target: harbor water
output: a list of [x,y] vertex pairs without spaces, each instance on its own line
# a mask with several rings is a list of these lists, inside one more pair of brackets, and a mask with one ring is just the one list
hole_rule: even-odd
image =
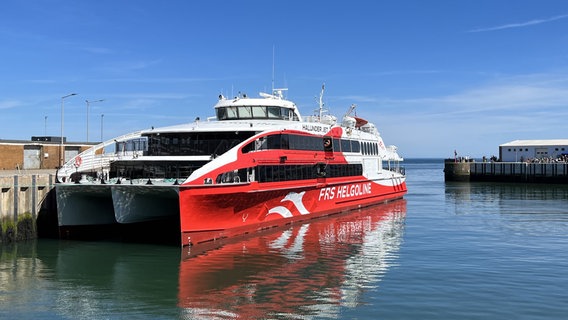
[[0,319],[564,319],[568,311],[568,186],[562,185],[444,182],[443,159],[412,159],[405,162],[409,192],[404,200],[269,231],[203,247],[182,248],[168,245],[94,241],[63,241],[45,239],[3,246],[0,256]]

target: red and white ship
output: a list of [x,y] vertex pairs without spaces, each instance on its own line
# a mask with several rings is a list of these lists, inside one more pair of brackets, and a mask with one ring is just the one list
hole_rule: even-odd
[[314,116],[302,117],[296,105],[282,96],[283,89],[276,90],[271,94],[261,93],[259,98],[252,98],[242,95],[229,99],[220,95],[215,108],[216,116],[203,121],[197,120],[190,124],[140,131],[110,140],[78,155],[58,171],[57,198],[60,228],[67,232],[75,226],[120,223],[134,223],[179,217],[182,245],[190,245],[274,227],[402,198],[407,191],[404,171],[400,164],[402,160],[394,146],[386,146],[375,126],[367,121],[354,115],[354,105],[340,122],[323,109],[323,86],[318,111]]

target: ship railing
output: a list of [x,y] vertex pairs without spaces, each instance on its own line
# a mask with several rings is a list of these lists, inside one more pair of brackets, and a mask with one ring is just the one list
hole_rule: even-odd
[[105,150],[119,142],[135,138],[140,136],[142,131],[139,131],[127,134],[105,141],[90,148],[78,154],[68,161],[58,170],[57,174],[59,178],[63,178],[68,177],[72,174],[79,171],[93,171],[102,172],[109,169],[111,162],[117,159],[119,155],[115,152],[113,147],[113,152],[108,152]]

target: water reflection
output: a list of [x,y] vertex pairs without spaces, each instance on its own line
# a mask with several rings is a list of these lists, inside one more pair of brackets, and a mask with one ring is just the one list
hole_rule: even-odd
[[[490,226],[500,226],[504,233],[511,235],[558,235],[563,236],[568,225],[568,186],[560,185],[528,184],[502,183],[483,183],[453,182],[446,184],[445,193],[446,197],[446,209],[451,210],[456,214],[474,216],[485,215],[484,221]],[[492,215],[493,219],[487,219],[487,215]]]
[[179,260],[179,247],[99,242],[78,242],[41,239],[33,243],[18,243],[14,245],[2,247],[2,254],[0,260],[0,287],[5,289],[0,292],[0,318],[15,319],[102,319],[119,318],[123,316],[163,318],[173,318],[177,316],[177,287]]
[[[558,206],[560,207],[551,206],[552,203],[565,204],[568,200],[568,186],[560,185],[527,184],[503,183],[491,183],[447,182],[445,188],[446,198],[447,202],[454,203],[460,205],[473,202],[482,203],[495,203],[499,206],[494,206],[506,213],[508,209],[515,209],[513,213],[536,213],[549,209],[560,209],[561,212],[567,212],[566,207]],[[535,212],[530,211],[536,209]]]
[[334,318],[339,317],[341,308],[357,306],[364,302],[362,296],[367,291],[377,287],[388,269],[396,262],[403,235],[407,201],[401,200],[387,204],[274,230],[204,246],[181,249],[177,246],[122,243],[42,240],[2,247],[0,258],[0,318],[92,319],[139,318],[163,319],[242,318],[266,318],[319,316]]
[[190,251],[184,253],[180,268],[179,289],[179,304],[184,310],[185,318],[230,318],[237,317],[246,319],[272,317],[296,318],[310,316],[339,318],[341,307],[355,307],[362,303],[361,294],[376,287],[388,268],[395,264],[402,239],[406,209],[406,200],[401,200],[382,206],[377,206],[300,225],[295,225],[285,230],[225,243],[217,249],[192,247]]

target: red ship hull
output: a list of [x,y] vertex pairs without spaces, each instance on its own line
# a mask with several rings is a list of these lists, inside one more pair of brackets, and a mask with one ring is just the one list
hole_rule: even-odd
[[310,185],[294,186],[289,183],[262,183],[254,182],[245,184],[221,186],[193,186],[180,189],[181,242],[183,246],[193,245],[277,227],[296,222],[339,213],[350,210],[391,201],[403,197],[407,190],[404,180],[391,179],[379,181],[357,180],[329,183],[322,179]]

